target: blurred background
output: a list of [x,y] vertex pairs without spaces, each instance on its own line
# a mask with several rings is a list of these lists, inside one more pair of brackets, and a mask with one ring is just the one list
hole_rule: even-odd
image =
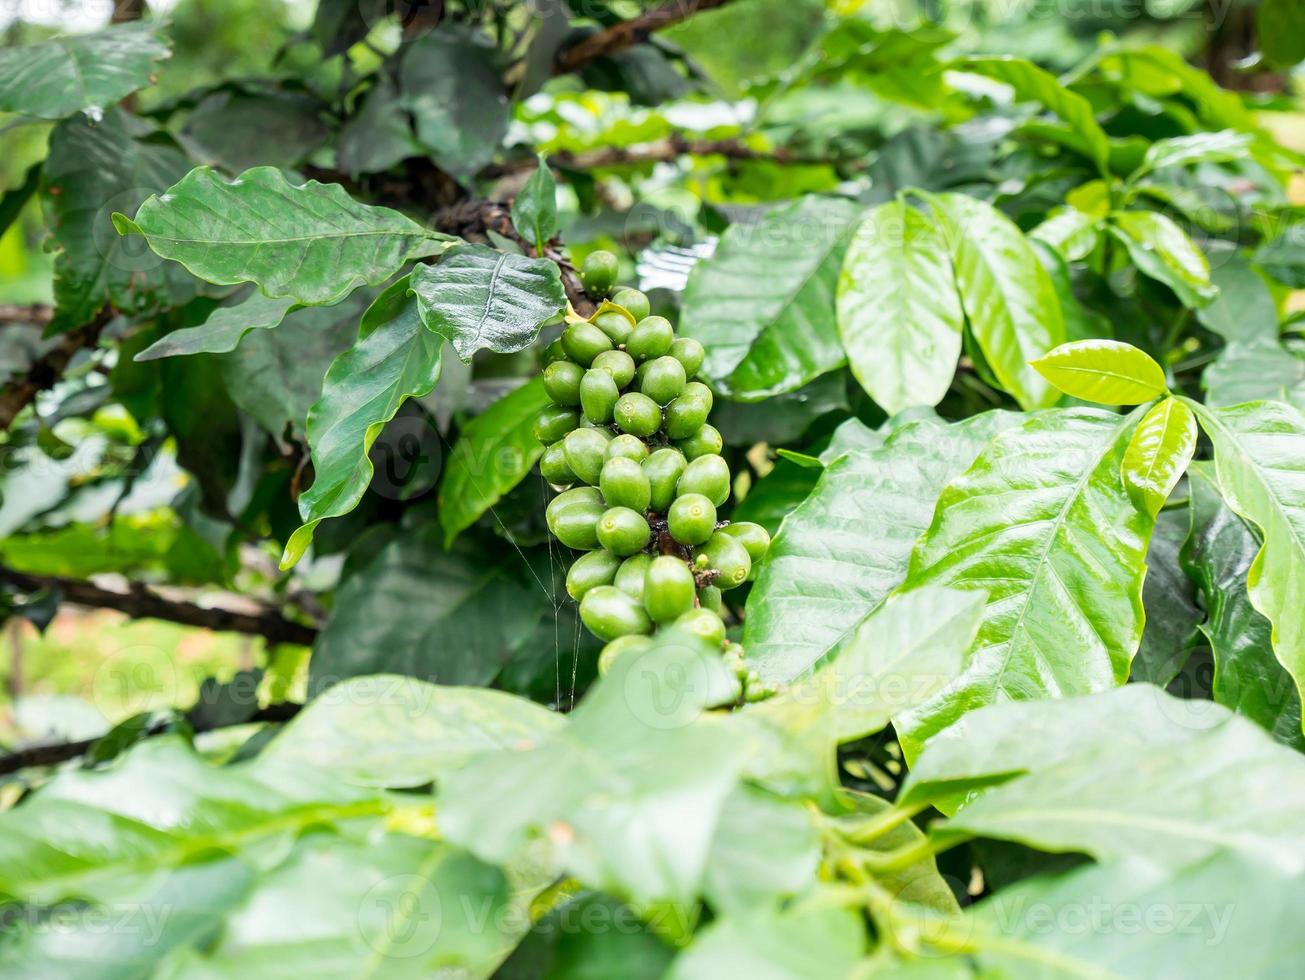
[[[1256,3],[1248,0],[939,0],[861,3],[853,0],[742,0],[658,34],[655,42],[543,84],[516,107],[506,145],[564,155],[629,151],[677,133],[710,140],[746,133],[811,165],[767,166],[763,160],[730,172],[665,163],[564,185],[565,237],[574,253],[639,236],[643,285],[677,285],[716,215],[813,191],[840,190],[871,200],[893,168],[912,167],[898,182],[918,182],[920,168],[947,167],[951,186],[1003,181],[978,149],[1002,137],[990,116],[974,118],[929,68],[941,56],[981,53],[1020,55],[1061,74],[1088,70],[1104,36],[1159,44],[1245,96],[1259,123],[1288,148],[1305,151],[1300,33],[1259,37]],[[0,46],[28,43],[59,33],[95,30],[114,19],[168,18],[174,51],[153,86],[134,97],[136,113],[162,117],[189,156],[235,171],[258,161],[294,166],[336,166],[322,136],[333,121],[325,110],[401,42],[412,4],[299,0],[0,0]],[[60,411],[44,419],[32,445],[3,444],[0,561],[36,574],[97,581],[124,590],[128,578],[159,583],[181,600],[236,609],[275,580],[276,543],[246,543],[235,567],[213,545],[203,514],[187,505],[188,476],[177,464],[175,442],[143,429],[128,408],[135,380],[129,363],[101,363],[95,373],[71,374]],[[63,605],[41,633],[39,609],[9,619],[0,640],[0,742],[45,735],[84,738],[150,706],[192,703],[207,677],[225,680],[259,667],[255,682],[292,696],[302,683],[306,649],[289,643],[271,649],[263,639]],[[0,239],[0,305],[51,302],[52,262],[37,196],[16,194],[43,153],[52,124],[15,121],[0,114],[0,193],[23,209]],[[45,343],[29,325],[3,323],[0,327],[0,379],[21,371]],[[335,581],[340,563],[322,559],[290,586],[308,594]],[[340,39],[337,27],[362,9],[363,36]],[[1288,188],[1289,203],[1305,205],[1300,174]],[[618,1],[604,5],[627,17],[641,5]],[[116,398],[96,404],[108,372]],[[945,125],[966,136],[940,147]],[[1146,97],[1124,112],[1147,113]]]

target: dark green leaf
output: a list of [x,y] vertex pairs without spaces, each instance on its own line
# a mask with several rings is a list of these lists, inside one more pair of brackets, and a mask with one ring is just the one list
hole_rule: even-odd
[[296,303],[288,297],[270,298],[255,289],[236,301],[219,307],[213,311],[202,325],[178,330],[164,336],[136,355],[135,361],[145,361],[174,356],[201,353],[223,353],[235,350],[242,337],[251,330],[267,330],[277,327]]

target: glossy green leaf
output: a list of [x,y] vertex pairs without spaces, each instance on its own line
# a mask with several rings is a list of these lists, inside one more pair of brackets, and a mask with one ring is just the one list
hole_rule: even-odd
[[902,798],[920,803],[938,794],[990,786],[963,804],[945,824],[930,829],[934,837],[986,836],[1018,841],[1044,850],[1084,852],[1102,861],[1135,858],[1176,869],[1224,850],[1271,857],[1280,868],[1299,874],[1305,867],[1305,839],[1297,832],[1305,807],[1305,770],[1294,750],[1278,744],[1255,724],[1211,703],[1182,701],[1148,685],[1137,684],[1061,703],[1037,702],[996,704],[977,711],[929,744],[902,788]]
[[519,234],[542,252],[544,244],[556,234],[558,226],[555,179],[546,161],[541,155],[539,165],[513,200],[511,213],[514,226]]
[[1022,232],[1010,220],[988,204],[958,193],[930,196],[952,252],[956,283],[972,332],[998,381],[1026,410],[1053,404],[1059,395],[1028,363],[1065,341],[1063,318],[1053,283]]
[[1114,211],[1109,218],[1106,228],[1125,246],[1132,261],[1143,274],[1169,287],[1184,305],[1192,308],[1199,307],[1214,299],[1218,291],[1211,281],[1209,263],[1184,230],[1165,215],[1152,211]]
[[1226,162],[1246,157],[1252,142],[1251,134],[1229,130],[1196,134],[1157,140],[1148,148],[1141,166],[1128,178],[1134,182],[1147,173],[1169,167],[1182,166],[1202,162]]
[[48,119],[59,119],[83,111],[95,119],[131,93],[149,84],[160,60],[169,56],[169,49],[157,35],[158,23],[138,22],[112,26],[96,33],[63,35],[49,40],[0,50],[0,110]]
[[419,313],[428,328],[448,340],[462,359],[467,362],[478,349],[489,349],[499,353],[510,353],[522,350],[533,342],[543,324],[564,310],[567,303],[558,268],[553,262],[500,252],[481,245],[462,245],[448,251],[437,264],[419,266],[411,276],[411,290],[416,294]]
[[1291,677],[1274,656],[1271,638],[1272,624],[1251,605],[1247,587],[1248,573],[1261,546],[1253,530],[1226,505],[1209,463],[1196,464],[1189,472],[1190,532],[1182,552],[1183,566],[1200,591],[1207,616],[1200,627],[1214,656],[1213,700],[1257,722],[1282,742],[1305,750],[1305,739],[1301,727],[1301,700]]
[[1098,219],[1076,208],[1065,206],[1051,211],[1046,219],[1029,232],[1029,237],[1047,243],[1069,261],[1079,261],[1085,259],[1096,248],[1100,235],[1100,223]]
[[954,67],[963,71],[986,76],[1013,88],[1016,101],[1023,102],[1030,101],[1039,103],[1069,126],[1072,133],[1071,146],[1090,159],[1103,174],[1108,171],[1110,149],[1107,135],[1098,122],[1091,104],[1082,96],[1066,88],[1050,73],[1026,59],[1010,57],[974,57],[958,62]]
[[571,715],[569,723],[535,749],[484,753],[444,778],[437,799],[441,832],[487,861],[505,861],[530,840],[543,839],[550,847],[555,865],[586,885],[639,901],[691,901],[699,889],[722,808],[737,782],[747,745],[733,730],[701,718],[703,709],[728,692],[732,681],[719,656],[682,633],[662,631],[651,648],[637,656],[620,657]]
[[279,733],[259,757],[276,763],[330,771],[346,782],[364,786],[407,787],[428,784],[479,752],[494,749],[521,749],[555,732],[566,722],[564,716],[512,695],[483,688],[440,686],[400,675],[382,674],[350,679],[323,691]]
[[1107,405],[1131,405],[1143,403],[1164,395],[1167,389],[1163,368],[1142,350],[1125,343],[1111,340],[1091,339],[1062,344],[1031,363],[1034,368],[1060,390],[1074,397]]
[[255,167],[229,182],[208,167],[195,168],[162,196],[151,196],[139,207],[134,220],[115,213],[113,221],[121,234],[141,233],[156,254],[179,262],[200,279],[219,284],[256,283],[270,297],[290,297],[305,305],[329,305],[363,284],[377,285],[390,277],[409,259],[441,253],[454,239],[428,230],[395,210],[357,203],[340,185],[312,181],[292,185],[276,167]]
[[1029,417],[1022,427],[998,433],[966,473],[956,478],[941,494],[933,520],[912,555],[905,588],[933,585],[988,593],[988,603],[965,671],[952,685],[921,708],[907,713],[896,725],[909,759],[917,755],[925,740],[976,706],[1004,701],[1062,697],[1102,690],[1124,682],[1143,628],[1142,581],[1153,520],[1131,502],[1121,472],[1123,456],[1138,418],[1089,409],[1054,410]]
[[140,243],[119,238],[109,221],[112,210],[134,208],[152,192],[162,191],[188,172],[187,158],[169,141],[137,139],[140,122],[111,106],[97,123],[81,115],[60,123],[51,134],[49,154],[43,168],[42,196],[59,251],[55,261],[54,298],[57,312],[50,331],[63,332],[89,322],[106,303],[125,313],[141,313],[158,306],[180,304],[194,296],[196,281],[181,269],[148,252]]
[[307,430],[315,471],[314,483],[298,500],[303,525],[289,539],[281,561],[283,568],[296,564],[313,537],[313,530],[321,520],[346,514],[356,506],[372,480],[373,466],[367,454],[382,429],[409,397],[422,397],[433,389],[439,377],[442,340],[424,327],[405,277],[384,291],[363,315],[354,348],[338,357],[323,379],[322,396],[308,414]]
[[1246,581],[1253,606],[1273,624],[1272,645],[1279,660],[1295,680],[1299,691],[1305,683],[1305,619],[1299,614],[1305,590],[1305,415],[1288,404],[1277,402],[1254,402],[1230,408],[1210,409],[1191,402],[1201,424],[1214,445],[1217,480],[1231,509],[1260,530],[1263,544],[1250,567]]
[[1142,594],[1145,613],[1145,623],[1137,654],[1132,662],[1130,680],[1141,681],[1165,687],[1178,676],[1199,642],[1199,626],[1205,621],[1205,613],[1198,603],[1197,592],[1180,559],[1180,553],[1188,539],[1190,522],[1185,509],[1163,511],[1158,515],[1146,558],[1147,571]]
[[1136,506],[1154,516],[1158,514],[1187,468],[1195,451],[1197,442],[1197,427],[1195,417],[1185,403],[1175,398],[1165,398],[1150,409],[1138,425],[1131,437],[1122,462],[1123,478],[1130,497]]
[[702,341],[708,354],[701,371],[719,392],[748,401],[796,389],[845,362],[835,323],[835,294],[849,229],[859,210],[848,201],[807,196],[794,205],[771,214],[756,225],[734,224],[724,233],[714,255],[695,264],[685,290],[678,332]]
[[438,528],[429,526],[400,535],[338,588],[333,615],[316,641],[309,674],[310,689],[317,693],[349,678],[378,673],[401,674],[443,684],[489,684],[532,634],[552,603],[515,552],[505,549],[496,562],[487,558],[482,549],[468,545],[444,552]]
[[236,302],[216,308],[201,326],[180,329],[166,335],[135,356],[135,361],[145,361],[174,356],[201,353],[222,353],[234,350],[246,333],[252,330],[266,330],[278,327],[296,302],[288,297],[270,298],[255,289]]
[[533,434],[533,426],[539,414],[550,402],[540,379],[534,379],[496,401],[462,430],[449,456],[439,493],[440,517],[446,548],[464,530],[472,525],[507,493],[526,477],[543,452],[543,446]]
[[511,109],[493,41],[479,31],[469,30],[455,23],[425,34],[403,50],[399,80],[402,106],[412,113],[417,137],[440,167],[460,177],[469,176],[490,161],[507,131]]
[[870,395],[890,415],[912,405],[936,405],[949,389],[960,353],[964,316],[954,287],[947,245],[925,215],[900,200],[875,207],[859,224],[844,258],[837,291],[837,326],[852,372]]
[[847,453],[826,467],[811,495],[786,517],[770,547],[748,599],[743,641],[753,668],[769,680],[790,681],[819,661],[903,580],[914,544],[933,516],[935,502],[947,483],[966,469],[992,435],[1015,423],[1015,416],[994,411],[952,426],[937,420],[912,423],[895,432],[879,450]]

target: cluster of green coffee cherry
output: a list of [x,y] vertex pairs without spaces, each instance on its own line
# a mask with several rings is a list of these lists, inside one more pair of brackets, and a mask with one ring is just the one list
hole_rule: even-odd
[[[694,379],[706,354],[695,339],[678,337],[666,317],[651,315],[648,298],[637,289],[621,288],[604,301],[590,320],[571,322],[547,350],[542,382],[553,405],[540,415],[534,433],[546,447],[539,465],[546,480],[562,490],[547,506],[549,531],[566,547],[585,552],[571,567],[565,583],[587,628],[606,643],[598,665],[604,674],[616,656],[650,645],[649,635],[660,625],[674,624],[719,648],[738,675],[746,698],[755,699],[769,692],[744,664],[742,647],[727,640],[721,593],[744,584],[769,546],[769,534],[756,523],[718,521],[717,510],[730,496],[731,472],[722,455],[722,435],[707,420],[714,399],[709,388]],[[611,252],[591,253],[581,269],[586,291],[596,299],[607,297],[617,276],[617,259]]]

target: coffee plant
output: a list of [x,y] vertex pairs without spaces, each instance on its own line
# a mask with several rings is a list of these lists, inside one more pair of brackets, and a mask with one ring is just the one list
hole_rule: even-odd
[[[383,0],[126,2],[109,14],[85,4],[29,5],[5,22],[0,58],[0,607],[12,653],[0,722],[0,978],[376,977],[639,978],[1295,977],[1305,974],[1297,921],[1305,905],[1305,120],[1305,15],[1293,0],[1054,9],[1045,5],[719,0],[388,3]],[[199,670],[189,648],[123,643],[87,668],[79,645],[113,616],[244,638],[225,670]]]

